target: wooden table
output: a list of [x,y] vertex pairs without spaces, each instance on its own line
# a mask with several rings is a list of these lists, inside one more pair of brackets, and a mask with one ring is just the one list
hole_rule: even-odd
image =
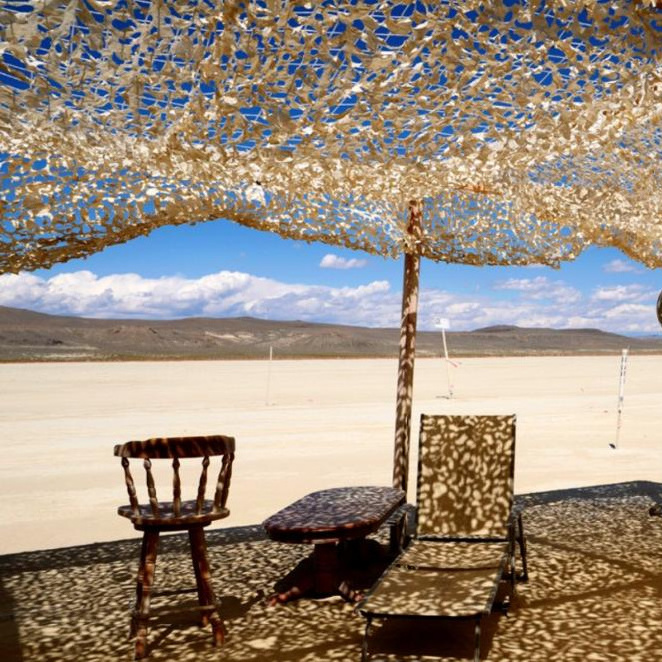
[[292,587],[274,596],[272,602],[284,602],[307,594],[324,595],[339,593],[349,599],[355,599],[343,575],[344,568],[339,551],[349,545],[358,548],[358,543],[377,530],[407,500],[404,491],[391,487],[363,486],[327,489],[309,494],[269,517],[263,524],[269,538],[279,542],[314,545],[312,560],[312,570],[308,568],[295,574]]

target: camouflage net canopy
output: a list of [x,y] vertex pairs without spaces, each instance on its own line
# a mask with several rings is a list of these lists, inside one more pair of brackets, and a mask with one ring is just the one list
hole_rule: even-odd
[[[0,0],[0,273],[38,268],[89,254],[163,226],[224,218],[289,237],[360,249],[387,256],[413,251],[435,260],[473,264],[553,264],[576,257],[587,244],[615,246],[648,266],[662,266],[662,67],[662,3],[651,0],[536,0],[333,1],[249,0],[238,2],[139,0]],[[423,231],[412,239],[407,231],[410,200],[422,206]]]

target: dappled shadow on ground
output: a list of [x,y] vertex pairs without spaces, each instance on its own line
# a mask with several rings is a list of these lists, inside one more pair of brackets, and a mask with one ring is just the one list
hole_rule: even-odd
[[[529,583],[518,585],[516,598],[508,618],[496,613],[486,621],[483,639],[483,659],[515,662],[656,660],[662,645],[662,519],[648,517],[649,506],[660,498],[661,486],[644,482],[621,485],[520,497],[529,545]],[[224,647],[213,649],[210,628],[197,628],[194,613],[184,609],[196,603],[195,584],[185,536],[165,537],[157,565],[157,588],[167,593],[154,598],[152,626],[150,630],[151,660],[186,661],[273,662],[359,660],[364,621],[341,597],[302,600],[269,608],[266,600],[273,590],[312,551],[309,546],[279,544],[266,540],[258,526],[208,531],[213,579],[228,634]],[[128,633],[140,541],[133,540],[0,557],[0,658],[6,662],[131,660],[133,649]],[[473,623],[450,621],[428,623],[389,621],[370,638],[376,660],[471,660],[473,653]]]

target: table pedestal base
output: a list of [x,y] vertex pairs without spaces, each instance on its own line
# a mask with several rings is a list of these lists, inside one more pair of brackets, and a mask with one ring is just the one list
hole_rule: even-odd
[[389,549],[374,540],[358,539],[340,543],[332,542],[315,544],[312,554],[301,562],[277,587],[277,591],[269,600],[270,604],[280,604],[304,597],[327,597],[337,595],[352,603],[362,600],[364,590],[370,587],[392,560]]

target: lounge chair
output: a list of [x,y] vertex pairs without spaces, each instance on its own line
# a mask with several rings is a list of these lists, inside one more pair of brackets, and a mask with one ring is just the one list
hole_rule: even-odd
[[362,655],[364,662],[369,656],[369,642],[373,621],[394,618],[448,619],[452,618],[475,619],[475,661],[480,660],[480,637],[482,617],[492,612],[500,583],[508,570],[512,591],[515,579],[515,541],[519,542],[523,569],[520,578],[527,579],[526,550],[520,515],[513,515],[513,497],[515,426],[515,416],[423,416],[421,418],[417,488],[417,520],[414,540],[386,571],[357,608],[367,620]]

